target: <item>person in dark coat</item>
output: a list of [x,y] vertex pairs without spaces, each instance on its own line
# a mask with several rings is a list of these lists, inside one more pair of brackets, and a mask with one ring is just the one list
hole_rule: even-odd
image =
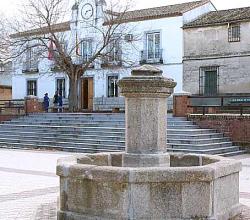
[[62,95],[63,94],[59,93],[58,100],[59,112],[62,112],[63,104],[63,100]]
[[53,101],[54,107],[57,107],[58,105],[58,91],[56,91],[54,96]]
[[44,108],[46,112],[48,112],[49,104],[50,98],[49,100],[48,93],[45,93],[43,102],[44,104]]

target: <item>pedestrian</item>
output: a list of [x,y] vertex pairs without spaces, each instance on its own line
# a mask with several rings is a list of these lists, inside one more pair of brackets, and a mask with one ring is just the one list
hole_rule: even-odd
[[49,100],[48,93],[45,93],[44,96],[44,100],[43,100],[45,112],[48,112],[49,104],[50,98]]
[[53,111],[54,109],[53,113],[55,110],[57,113],[58,107],[58,91],[56,91],[54,95],[53,101],[54,107]]
[[59,93],[58,100],[59,113],[60,112],[62,112],[63,108],[62,110],[63,106],[63,100],[62,93]]

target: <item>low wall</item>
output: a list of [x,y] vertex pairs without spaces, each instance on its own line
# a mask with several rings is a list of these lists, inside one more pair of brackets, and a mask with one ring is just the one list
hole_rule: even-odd
[[94,111],[112,111],[113,108],[118,108],[122,111],[126,110],[125,109],[125,99],[122,97],[97,97],[95,98],[94,99]]
[[0,115],[0,122],[9,121],[15,118],[20,117],[20,115]]
[[200,115],[190,114],[192,115],[188,115],[188,119],[193,121],[197,124],[202,128],[208,128],[215,129],[220,132],[224,133],[226,137],[227,136],[230,137],[234,143],[239,145],[241,146],[245,146],[250,152],[250,115],[227,115],[223,114],[205,115]]
[[[97,97],[95,98],[94,99],[94,111],[112,111],[112,109],[117,108],[118,108],[122,111],[125,111],[125,101],[124,97]],[[172,111],[173,109],[173,98],[172,96],[168,98],[168,111]]]

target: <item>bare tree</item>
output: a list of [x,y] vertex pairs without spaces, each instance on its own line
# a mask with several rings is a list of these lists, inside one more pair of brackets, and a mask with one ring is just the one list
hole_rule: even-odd
[[[133,63],[124,52],[121,54],[120,42],[125,36],[131,32],[134,27],[130,27],[125,23],[129,4],[123,5],[116,3],[110,2],[103,13],[101,17],[88,20],[88,19],[79,20],[80,13],[87,13],[83,15],[87,17],[88,10],[85,12],[79,10],[79,3],[76,2],[72,9],[72,20],[64,22],[67,17],[69,10],[67,0],[27,0],[28,4],[23,7],[23,15],[21,20],[16,20],[8,24],[12,29],[12,34],[6,43],[12,50],[11,59],[26,59],[29,63],[33,60],[29,56],[25,58],[25,54],[32,50],[40,60],[44,58],[53,60],[54,65],[61,69],[69,77],[69,107],[70,111],[75,111],[79,110],[78,97],[78,93],[81,77],[93,65],[104,65],[111,62],[117,66],[122,62],[129,66]],[[79,26],[84,27],[83,31],[85,35],[90,32],[95,37],[90,53],[80,54],[79,48],[88,46],[83,44],[87,40],[80,36]],[[98,0],[98,4],[104,4],[104,0]],[[135,41],[136,37],[129,39],[127,41]]]

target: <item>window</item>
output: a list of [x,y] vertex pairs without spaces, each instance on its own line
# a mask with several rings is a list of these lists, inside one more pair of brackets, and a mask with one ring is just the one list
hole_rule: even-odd
[[117,84],[118,80],[118,76],[108,76],[108,97],[118,97],[118,86]]
[[117,38],[113,38],[115,39],[112,39],[109,45],[108,50],[109,54],[108,55],[108,61],[111,62],[115,63],[120,62],[121,62],[121,47],[120,40]]
[[26,53],[25,62],[23,68],[24,71],[33,71],[38,72],[38,62],[37,57],[35,53],[35,48],[33,47],[29,47],[26,49]]
[[0,66],[0,72],[4,72],[5,70],[4,65],[2,63]]
[[56,90],[60,93],[61,93],[63,98],[67,97],[66,96],[65,91],[65,79],[63,78],[59,78],[57,79],[56,80]]
[[27,95],[32,95],[37,96],[37,81],[35,80],[28,80],[27,83]]
[[217,66],[212,66],[210,67],[202,67],[200,68],[199,85],[199,91],[201,95],[211,96],[216,95],[219,91],[219,67]]
[[148,33],[146,36],[147,52],[146,51],[147,59],[160,59],[161,57],[160,39],[160,33],[158,32],[154,32],[156,33]]
[[238,24],[229,24],[228,29],[228,41],[231,42],[239,42],[240,40],[240,25]]
[[81,55],[83,58],[86,63],[91,57],[93,52],[92,49],[92,39],[84,39],[81,43]]

